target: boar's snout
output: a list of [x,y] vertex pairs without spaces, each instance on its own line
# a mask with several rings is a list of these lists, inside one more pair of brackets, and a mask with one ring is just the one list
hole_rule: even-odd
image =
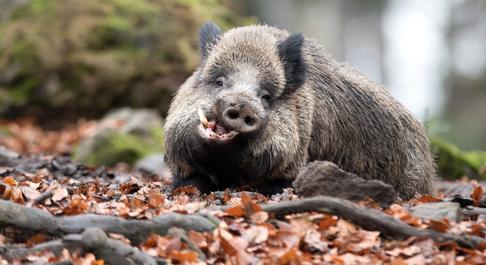
[[229,95],[227,95],[222,99],[220,99],[219,105],[221,108],[221,119],[224,124],[241,133],[249,133],[255,131],[259,128],[261,124],[261,120],[258,114],[258,110],[253,106],[253,102],[245,97]]

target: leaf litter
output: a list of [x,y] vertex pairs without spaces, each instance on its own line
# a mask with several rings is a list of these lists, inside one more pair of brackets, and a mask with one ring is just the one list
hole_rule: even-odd
[[[437,243],[429,239],[410,238],[406,240],[395,240],[384,237],[378,231],[367,231],[339,217],[327,214],[311,212],[300,214],[291,214],[280,220],[263,211],[259,204],[300,199],[289,189],[282,194],[266,197],[253,193],[225,191],[202,195],[193,187],[179,189],[170,195],[167,191],[170,180],[144,177],[136,173],[86,167],[76,164],[76,170],[81,171],[82,178],[73,178],[61,174],[48,165],[61,156],[65,164],[75,164],[65,156],[78,141],[90,135],[96,128],[96,122],[81,122],[62,131],[47,132],[27,121],[1,123],[13,133],[0,137],[0,144],[27,157],[34,156],[39,165],[29,172],[3,167],[0,171],[0,195],[2,199],[39,208],[56,216],[84,214],[88,213],[117,216],[129,219],[151,219],[161,214],[173,212],[190,214],[205,210],[211,212],[219,222],[218,227],[212,232],[187,231],[187,242],[180,237],[169,234],[164,236],[153,234],[140,244],[134,244],[119,234],[109,234],[111,238],[123,241],[150,255],[162,258],[175,264],[401,264],[486,264],[486,253],[484,249],[464,249],[453,243]],[[462,233],[485,237],[485,219],[483,215],[465,216],[461,222],[456,223],[449,220],[423,220],[410,214],[406,209],[415,205],[452,200],[452,198],[440,193],[435,196],[427,195],[404,202],[394,204],[386,210],[370,202],[362,203],[419,228],[430,228],[436,231]],[[91,253],[75,253],[65,249],[59,253],[48,251],[37,252],[20,259],[9,261],[0,256],[0,264],[15,264],[69,261],[73,264],[105,264],[103,260],[97,258]],[[0,231],[0,249],[20,245],[28,247],[56,238],[42,233],[28,233],[19,228],[11,226],[1,226]],[[470,197],[461,200],[471,200],[471,205],[479,206],[483,196],[483,187],[472,180],[474,187]],[[43,201],[35,201],[45,194],[49,194]],[[226,210],[220,210],[220,206],[227,206]]]

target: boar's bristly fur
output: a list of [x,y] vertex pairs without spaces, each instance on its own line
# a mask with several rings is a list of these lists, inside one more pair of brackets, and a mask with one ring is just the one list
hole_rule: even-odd
[[191,77],[182,85],[173,100],[165,124],[166,161],[174,176],[173,187],[194,185],[203,192],[245,186],[263,193],[275,193],[291,185],[301,167],[314,160],[332,161],[342,169],[366,179],[378,179],[393,186],[404,200],[413,197],[416,193],[423,194],[432,192],[432,181],[435,175],[434,164],[425,131],[420,122],[381,86],[374,83],[347,65],[338,63],[328,55],[326,51],[312,39],[304,38],[302,34],[290,34],[286,31],[263,25],[240,27],[223,33],[215,24],[207,23],[200,29],[201,64]]

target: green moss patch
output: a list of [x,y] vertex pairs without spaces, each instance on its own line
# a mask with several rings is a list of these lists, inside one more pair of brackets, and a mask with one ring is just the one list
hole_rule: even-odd
[[80,162],[90,165],[101,165],[112,166],[120,162],[124,162],[132,165],[141,158],[153,153],[162,152],[163,142],[163,134],[161,128],[151,128],[149,131],[153,133],[152,137],[141,137],[137,135],[124,133],[112,130],[109,130],[99,135],[95,139],[91,139],[93,148],[88,154],[78,149],[74,153],[74,159]]
[[482,151],[462,151],[456,146],[438,137],[431,137],[431,142],[432,148],[436,156],[438,166],[438,170],[441,177],[449,179],[458,179],[464,176],[477,179],[486,179],[486,152]]

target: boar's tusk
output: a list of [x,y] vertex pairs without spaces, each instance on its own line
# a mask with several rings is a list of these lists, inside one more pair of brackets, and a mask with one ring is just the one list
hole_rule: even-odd
[[202,123],[205,128],[207,127],[208,123],[208,121],[205,115],[203,110],[202,110],[200,106],[198,109],[198,114],[200,122]]

